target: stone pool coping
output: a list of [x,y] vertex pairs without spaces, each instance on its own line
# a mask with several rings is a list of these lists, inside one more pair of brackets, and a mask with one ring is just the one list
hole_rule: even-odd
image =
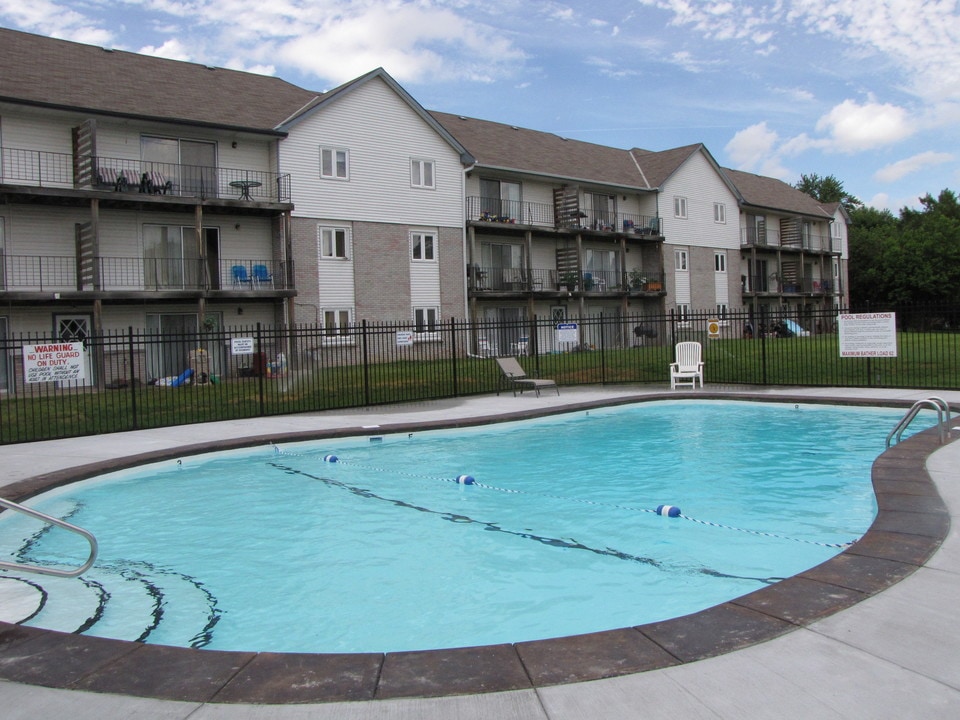
[[[581,635],[513,644],[410,652],[353,654],[268,653],[198,650],[82,636],[0,622],[0,678],[21,683],[180,701],[269,704],[350,701],[471,694],[525,689],[626,675],[701,660],[760,643],[801,628],[878,593],[912,574],[935,552],[949,531],[950,517],[925,467],[926,457],[940,447],[936,431],[928,429],[885,451],[873,464],[872,479],[878,503],[878,517],[861,540],[830,560],[781,582],[693,614],[657,623]],[[210,451],[315,439],[478,425],[643,401],[670,399],[724,399],[850,405],[909,407],[911,402],[851,400],[824,397],[714,394],[701,391],[572,404],[561,407],[447,421],[386,423],[374,429],[352,427],[335,430],[251,436],[141,454],[40,475],[5,486],[5,495],[18,501],[60,485],[123,468]]]

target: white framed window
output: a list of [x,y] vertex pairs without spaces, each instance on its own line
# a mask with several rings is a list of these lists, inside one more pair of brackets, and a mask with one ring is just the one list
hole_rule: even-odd
[[435,189],[435,165],[434,161],[414,158],[411,161],[411,184],[413,188]]
[[320,147],[320,178],[345,180],[349,179],[349,153],[347,149],[327,147]]
[[714,203],[714,221],[717,223],[725,224],[726,222],[725,205],[722,203]]
[[321,259],[348,259],[350,250],[350,234],[348,228],[336,227],[318,226],[318,238],[320,255]]
[[726,273],[726,254],[723,252],[715,252],[715,271],[718,273]]
[[[439,309],[436,307],[418,307],[414,309],[414,319],[415,331],[418,335],[429,334],[436,334],[437,339],[439,339]],[[419,340],[434,339],[430,338],[420,337]]]
[[690,324],[690,305],[687,303],[678,303],[676,309],[677,320],[681,323],[686,324]]
[[722,324],[727,324],[728,316],[729,309],[727,303],[717,303],[717,315]]
[[674,196],[674,215],[676,218],[687,219],[687,198],[680,196]]
[[686,250],[677,249],[675,252],[675,271],[688,271],[688,254]]
[[434,262],[437,258],[437,245],[436,234],[431,232],[415,231],[411,233],[411,256],[413,261],[428,262]]
[[352,326],[352,309],[348,308],[326,308],[322,310],[323,329],[322,331],[325,338],[342,338],[350,335]]

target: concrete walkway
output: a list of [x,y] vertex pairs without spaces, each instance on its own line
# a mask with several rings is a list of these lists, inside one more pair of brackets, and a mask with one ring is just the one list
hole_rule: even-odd
[[[161,718],[203,720],[218,718],[369,720],[375,719],[620,720],[635,718],[780,718],[960,718],[960,625],[955,614],[960,591],[960,540],[955,522],[939,551],[906,580],[843,611],[758,645],[701,661],[623,677],[499,693],[448,697],[302,705],[246,705],[178,702],[46,688],[0,680],[0,706],[6,720],[69,717],[73,720],[123,718]],[[635,394],[650,395],[650,388],[563,389],[561,396],[482,397],[378,409],[202,425],[3,447],[4,484],[82,464],[103,461],[118,456],[242,436],[392,424],[412,420],[426,423],[602,400],[617,401]],[[754,394],[884,401],[911,401],[934,394],[960,406],[960,393],[825,388],[782,391],[750,389]],[[926,463],[953,520],[960,509],[960,442],[934,452]],[[732,398],[748,389],[724,388]]]

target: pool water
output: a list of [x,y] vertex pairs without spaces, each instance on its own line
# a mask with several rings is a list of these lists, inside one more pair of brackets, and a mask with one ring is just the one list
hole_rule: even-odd
[[[180,459],[80,482],[31,500],[29,505],[92,530],[101,546],[95,570],[124,577],[185,577],[195,592],[178,605],[174,591],[155,603],[154,615],[163,615],[142,641],[219,649],[291,652],[384,652],[516,642],[637,625],[687,614],[729,600],[819,564],[865,533],[877,512],[869,472],[901,410],[737,402],[665,401],[465,429],[318,441]],[[84,552],[67,533],[37,533],[16,555],[21,562],[69,563]],[[119,636],[126,622],[108,608],[89,634]],[[0,536],[16,535],[17,518],[2,514]],[[112,585],[113,596],[136,592],[137,582]],[[680,517],[657,515],[660,504],[679,507]],[[44,626],[43,611],[30,624]]]

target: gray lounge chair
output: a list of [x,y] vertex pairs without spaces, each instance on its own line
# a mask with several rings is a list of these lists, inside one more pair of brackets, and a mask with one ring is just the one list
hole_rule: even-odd
[[[496,359],[502,373],[502,379],[511,384],[515,397],[518,387],[521,393],[526,389],[534,389],[539,398],[541,388],[552,387],[559,393],[559,389],[555,381],[551,379],[542,379],[530,378],[523,369],[515,357],[501,357]],[[501,390],[498,385],[498,395]]]

